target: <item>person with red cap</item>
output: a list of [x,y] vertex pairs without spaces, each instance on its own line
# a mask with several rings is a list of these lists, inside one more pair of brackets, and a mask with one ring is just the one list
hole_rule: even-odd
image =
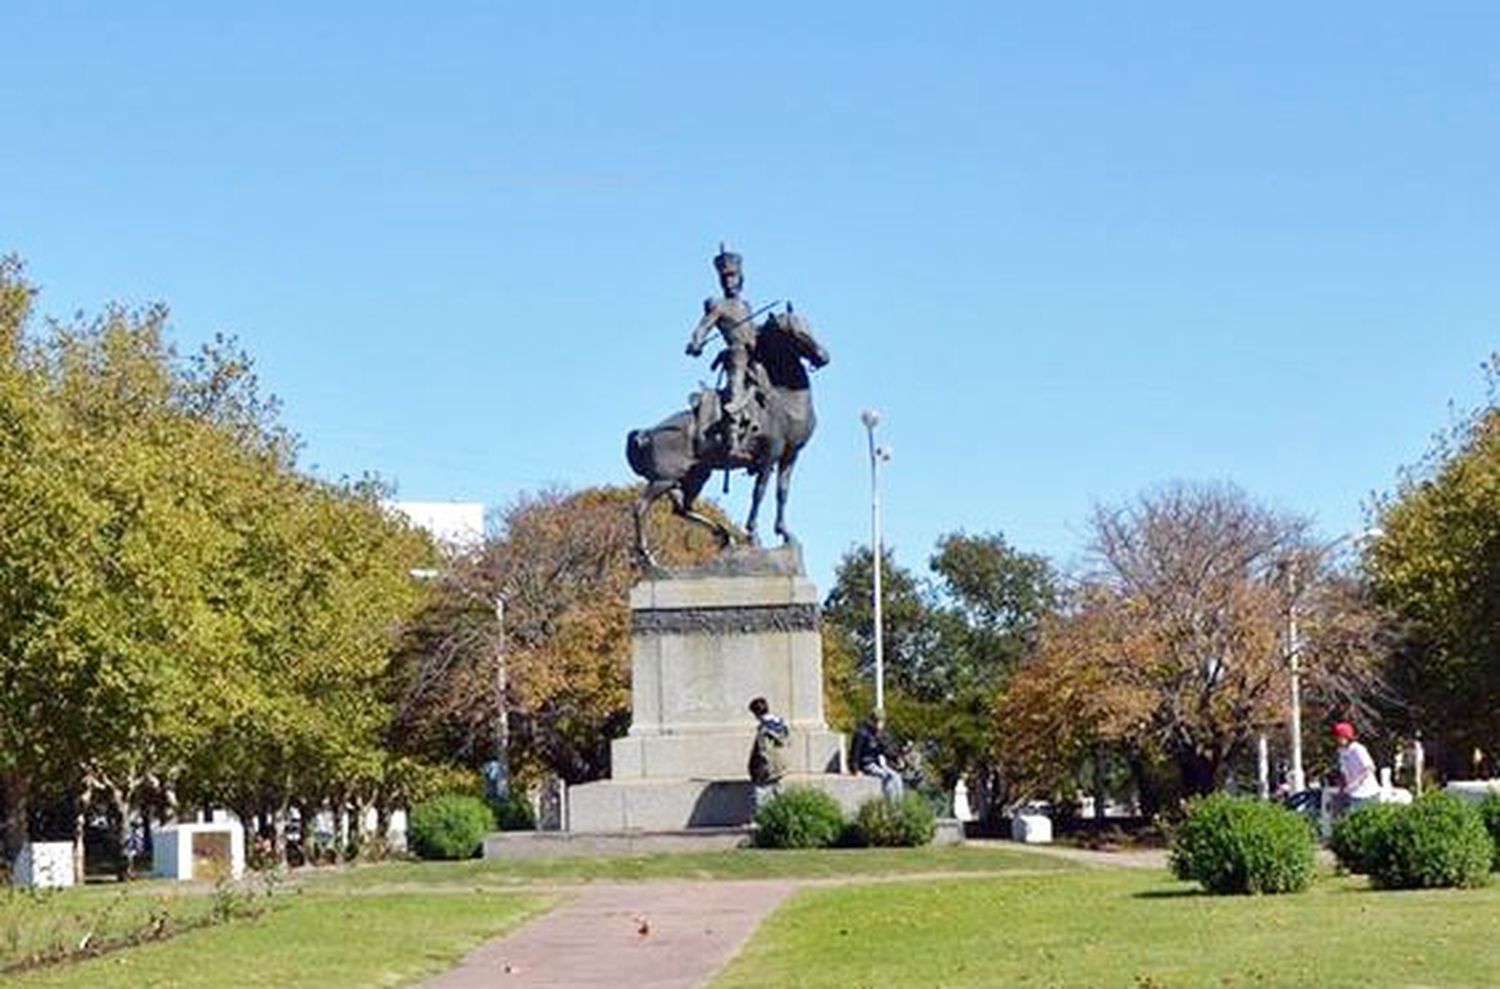
[[1342,792],[1351,810],[1376,799],[1381,791],[1374,762],[1365,746],[1356,740],[1356,731],[1350,722],[1339,722],[1334,727],[1333,731],[1339,747],[1339,765],[1343,783]]

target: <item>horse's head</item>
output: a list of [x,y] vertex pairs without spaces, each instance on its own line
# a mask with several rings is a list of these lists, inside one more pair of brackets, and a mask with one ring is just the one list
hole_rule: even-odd
[[828,352],[813,336],[806,318],[789,307],[787,312],[779,315],[773,314],[767,322],[767,329],[775,329],[784,333],[796,355],[809,363],[815,368],[821,368],[829,362]]

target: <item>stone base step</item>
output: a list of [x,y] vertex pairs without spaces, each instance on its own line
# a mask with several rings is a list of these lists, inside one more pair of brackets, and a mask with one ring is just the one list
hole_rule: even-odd
[[[568,788],[568,830],[575,833],[621,832],[635,830],[659,832],[701,828],[737,827],[749,824],[752,819],[752,785],[746,780],[675,779],[671,780],[606,780]],[[791,774],[784,779],[783,786],[802,785],[813,786],[830,794],[848,814],[853,814],[863,802],[881,796],[879,781],[871,777],[824,774]]]
[[[683,854],[720,852],[751,846],[753,830],[750,826],[715,828],[696,828],[673,831],[623,831],[584,833],[524,831],[491,833],[483,841],[483,856],[487,859],[512,860],[575,857],[625,857],[664,854]],[[933,845],[957,845],[964,840],[962,825],[956,819],[939,819]]]
[[678,854],[725,851],[750,844],[751,827],[704,828],[659,832],[638,830],[588,833],[554,832],[498,832],[485,836],[482,853],[486,859],[529,859],[575,857],[622,857],[658,854]]

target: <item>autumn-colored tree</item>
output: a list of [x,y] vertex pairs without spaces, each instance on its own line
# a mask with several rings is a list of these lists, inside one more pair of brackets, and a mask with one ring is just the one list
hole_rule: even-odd
[[1084,586],[1067,612],[1050,615],[1044,623],[1038,651],[1020,667],[995,702],[994,746],[1013,793],[1066,801],[1078,790],[1079,767],[1098,761],[1102,752],[1121,753],[1136,761],[1145,780],[1144,765],[1149,756],[1147,731],[1157,698],[1132,672],[1149,664],[1155,645],[1147,629],[1114,594],[1098,586]]
[[[609,740],[628,729],[630,674],[629,588],[637,578],[631,509],[637,490],[605,487],[573,492],[553,491],[522,497],[503,512],[497,533],[472,555],[448,563],[428,613],[413,626],[397,686],[401,712],[397,733],[401,746],[437,759],[455,759],[477,766],[503,751],[511,774],[525,779],[550,771],[573,783],[599,778],[608,771]],[[700,562],[717,552],[717,542],[707,530],[671,517],[660,504],[649,519],[651,543],[666,566]]]
[[1210,792],[1259,732],[1281,738],[1289,689],[1287,618],[1294,593],[1307,633],[1298,653],[1308,684],[1328,698],[1367,698],[1378,686],[1374,659],[1366,648],[1371,628],[1337,609],[1352,606],[1329,569],[1325,552],[1310,540],[1306,520],[1258,505],[1235,487],[1180,484],[1164,487],[1122,508],[1097,510],[1093,520],[1095,568],[1082,579],[1073,607],[1046,627],[1038,655],[1018,676],[1000,707],[995,731],[1014,772],[1052,786],[1085,754],[1106,746],[1132,764],[1145,802],[1152,802],[1146,767],[1154,760],[1168,761],[1188,793]]

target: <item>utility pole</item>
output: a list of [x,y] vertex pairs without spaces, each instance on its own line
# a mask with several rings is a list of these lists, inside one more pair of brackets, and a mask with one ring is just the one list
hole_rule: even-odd
[[506,699],[508,691],[508,669],[506,649],[505,610],[505,598],[498,594],[494,600],[494,609],[497,631],[493,688],[494,717],[493,728],[494,735],[495,791],[497,797],[504,797],[508,790],[508,746],[509,736],[508,711]]
[[1306,782],[1303,759],[1300,687],[1300,647],[1297,624],[1297,584],[1295,562],[1288,566],[1287,648],[1289,656],[1290,678],[1290,730],[1291,764],[1288,783],[1292,793],[1299,793],[1306,789]]

